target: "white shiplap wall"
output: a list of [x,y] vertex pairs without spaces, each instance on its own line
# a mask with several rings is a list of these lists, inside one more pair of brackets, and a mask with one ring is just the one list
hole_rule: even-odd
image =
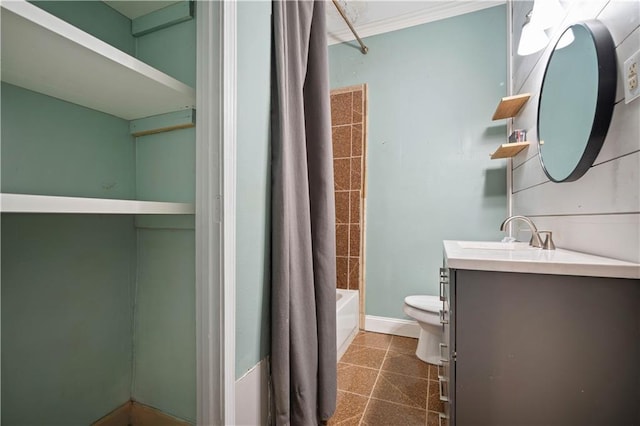
[[[553,231],[555,244],[559,247],[640,263],[640,98],[625,105],[622,78],[623,63],[632,53],[640,49],[640,0],[576,0],[561,2],[566,10],[565,20],[555,29],[549,48],[539,53],[521,58],[515,53],[524,17],[532,6],[532,2],[514,1],[513,6],[513,94],[528,92],[533,95],[518,117],[513,120],[513,128],[528,129],[528,139],[534,143],[512,160],[512,197],[513,213],[532,217],[538,228]],[[618,85],[613,118],[603,147],[594,164],[584,176],[575,182],[558,184],[548,180],[541,167],[538,155],[536,122],[539,94],[546,63],[561,29],[577,21],[597,18],[609,28],[615,44],[618,66]]]

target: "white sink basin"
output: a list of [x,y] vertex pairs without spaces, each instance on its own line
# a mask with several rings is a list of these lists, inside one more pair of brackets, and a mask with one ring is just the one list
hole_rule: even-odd
[[527,242],[519,242],[505,243],[494,241],[458,241],[444,240],[443,244],[446,267],[453,269],[547,274],[604,277],[640,279],[640,263],[634,263],[587,254],[559,248],[555,250],[546,250],[529,246]]
[[457,243],[461,248],[465,249],[498,250],[523,250],[536,249],[530,246],[528,242],[512,242],[508,243],[488,241],[457,241]]

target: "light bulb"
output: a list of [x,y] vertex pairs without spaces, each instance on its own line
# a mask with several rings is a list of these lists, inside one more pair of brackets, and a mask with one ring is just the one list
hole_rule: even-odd
[[531,18],[531,23],[535,24],[544,30],[550,28],[557,26],[561,21],[564,14],[564,10],[558,0],[534,0],[534,5]]
[[530,55],[543,49],[547,46],[549,39],[542,28],[536,25],[532,22],[528,22],[523,26],[517,53],[521,56]]

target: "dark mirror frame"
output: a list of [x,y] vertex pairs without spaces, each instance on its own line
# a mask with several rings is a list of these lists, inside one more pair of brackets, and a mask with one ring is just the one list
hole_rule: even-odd
[[[608,29],[604,24],[596,20],[576,22],[570,25],[562,31],[563,35],[570,28],[580,26],[586,29],[590,34],[595,46],[598,70],[598,86],[595,112],[589,137],[583,153],[575,168],[566,178],[558,180],[551,176],[545,167],[540,146],[539,151],[540,162],[545,173],[550,180],[557,183],[574,181],[583,176],[592,165],[599,153],[604,142],[611,120],[615,102],[617,75],[617,67],[615,49],[615,45]],[[543,94],[544,84],[549,66],[553,58],[554,52],[552,52],[546,65],[543,80],[540,91],[540,97],[538,105],[537,128],[540,129],[540,109],[543,102]],[[540,143],[540,135],[538,135],[538,143]],[[561,34],[558,40],[562,38]]]

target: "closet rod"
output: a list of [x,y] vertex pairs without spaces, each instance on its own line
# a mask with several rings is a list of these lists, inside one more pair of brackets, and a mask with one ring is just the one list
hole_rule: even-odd
[[348,26],[360,45],[362,54],[367,54],[369,48],[364,44],[362,40],[357,33],[355,29],[342,8],[339,4],[337,0],[332,0],[334,5]]

